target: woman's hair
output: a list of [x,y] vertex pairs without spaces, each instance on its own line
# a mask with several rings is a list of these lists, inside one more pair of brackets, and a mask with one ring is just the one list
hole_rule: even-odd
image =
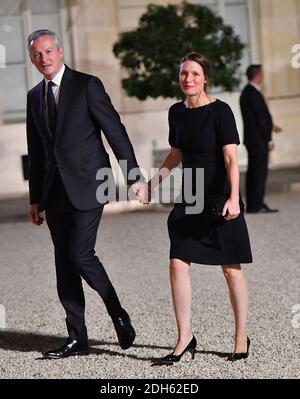
[[187,61],[193,61],[197,63],[202,67],[206,82],[204,85],[204,91],[207,92],[208,87],[211,83],[212,79],[212,65],[209,59],[205,55],[195,52],[191,52],[187,54],[180,60],[179,64],[179,68],[180,70],[182,64]]

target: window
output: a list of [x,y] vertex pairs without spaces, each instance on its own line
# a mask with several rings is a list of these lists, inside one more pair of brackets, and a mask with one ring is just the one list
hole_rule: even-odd
[[207,6],[217,13],[223,18],[224,22],[233,27],[235,34],[239,35],[240,39],[245,45],[241,62],[240,70],[238,72],[241,82],[240,87],[242,87],[246,84],[247,80],[245,74],[247,66],[251,64],[252,54],[251,48],[250,29],[250,21],[248,5],[248,0],[194,0],[192,3]]
[[64,18],[64,2],[59,0],[1,0],[0,7],[0,44],[4,46],[6,51],[6,67],[0,69],[0,108],[1,118],[6,122],[24,121],[25,117],[26,99],[27,91],[41,80],[41,76],[31,64],[26,47],[26,41],[30,32],[37,29],[47,28],[57,32],[65,48],[68,47],[65,39]]

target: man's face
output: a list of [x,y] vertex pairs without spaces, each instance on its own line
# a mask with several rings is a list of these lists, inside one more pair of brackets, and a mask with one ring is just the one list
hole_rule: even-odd
[[262,84],[264,76],[263,75],[263,68],[260,68],[256,76],[256,80],[258,84]]
[[47,35],[43,35],[38,38],[31,43],[30,57],[32,62],[38,70],[39,72],[43,74],[46,79],[52,80],[59,71],[63,64],[62,60],[63,54],[63,49],[58,47],[51,36]]

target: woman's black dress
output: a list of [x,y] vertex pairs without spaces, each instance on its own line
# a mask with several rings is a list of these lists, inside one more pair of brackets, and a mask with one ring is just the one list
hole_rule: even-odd
[[[198,168],[204,168],[204,202],[212,195],[220,193],[230,193],[230,187],[225,166],[222,147],[228,144],[239,144],[239,138],[234,117],[229,105],[219,100],[217,100],[207,105],[194,108],[187,108],[183,102],[176,103],[169,109],[169,144],[173,147],[180,149],[182,156],[182,167],[194,170]],[[175,258],[194,263],[217,265],[248,263],[252,262],[251,250],[247,228],[243,212],[235,219],[227,221],[223,218],[217,220],[211,217],[205,206],[201,213],[188,215],[183,212],[185,205],[181,203],[176,203],[168,219],[168,229],[171,242],[170,259]],[[195,180],[192,186],[194,191],[195,185]]]

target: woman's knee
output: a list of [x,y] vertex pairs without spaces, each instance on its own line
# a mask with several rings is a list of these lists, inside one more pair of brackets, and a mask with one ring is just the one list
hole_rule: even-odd
[[170,264],[170,271],[174,273],[183,272],[189,272],[189,263],[183,261],[178,259],[171,259]]
[[222,270],[225,277],[227,281],[233,281],[239,277],[241,273],[241,267],[238,263],[237,265],[230,265],[222,266]]

